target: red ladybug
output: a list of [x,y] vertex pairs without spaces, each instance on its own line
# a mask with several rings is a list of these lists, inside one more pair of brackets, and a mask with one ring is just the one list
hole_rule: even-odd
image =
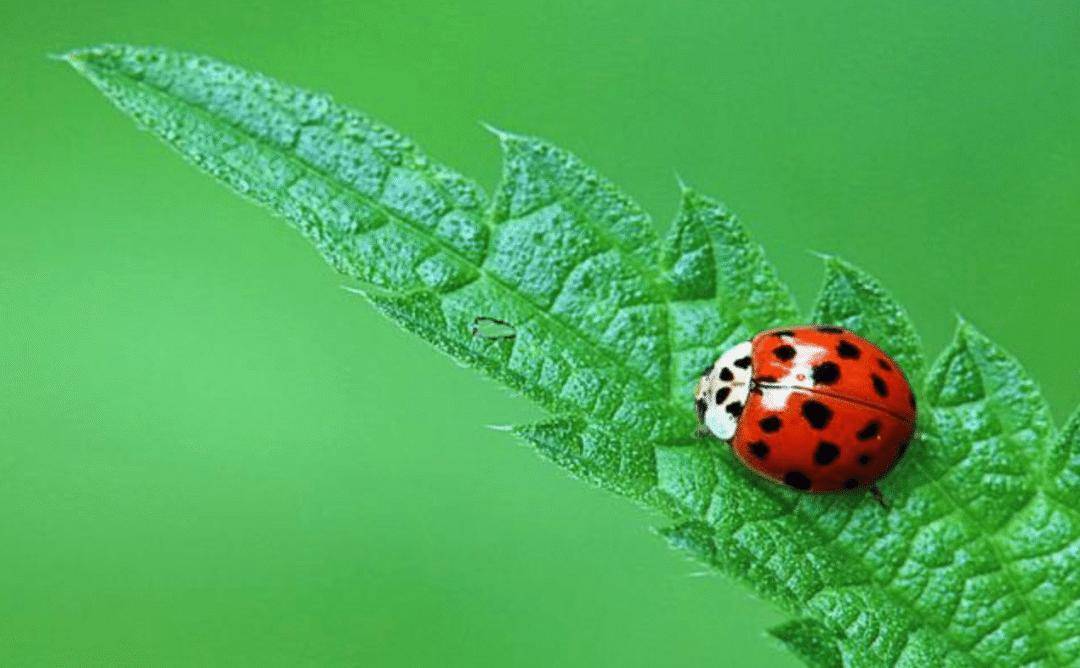
[[916,401],[900,368],[878,346],[841,327],[812,325],[768,330],[727,350],[702,377],[695,397],[698,419],[711,433],[730,443],[737,457],[754,471],[801,491],[821,492],[870,487],[890,470],[904,454],[916,424]]

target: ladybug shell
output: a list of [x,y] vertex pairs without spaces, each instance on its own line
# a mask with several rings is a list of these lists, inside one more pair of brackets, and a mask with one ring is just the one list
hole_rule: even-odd
[[851,332],[838,327],[806,326],[763,331],[751,340],[752,376],[751,389],[731,442],[734,452],[746,465],[765,476],[803,491],[826,492],[868,486],[885,475],[904,453],[913,434],[916,418],[915,399],[899,367],[877,346]]

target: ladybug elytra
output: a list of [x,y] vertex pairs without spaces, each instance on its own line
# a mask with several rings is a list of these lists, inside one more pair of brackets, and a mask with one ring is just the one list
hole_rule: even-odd
[[914,432],[917,406],[909,385],[898,365],[878,346],[840,327],[812,325],[767,330],[725,351],[700,380],[696,394],[697,420],[716,437],[729,442],[736,456],[755,472],[804,492],[824,492],[871,487],[893,467],[903,455]]

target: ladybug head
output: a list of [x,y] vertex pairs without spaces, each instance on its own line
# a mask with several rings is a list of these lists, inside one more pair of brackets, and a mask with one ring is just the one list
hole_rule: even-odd
[[747,341],[738,344],[725,351],[702,377],[699,383],[696,395],[696,405],[699,422],[706,426],[714,435],[723,440],[730,440],[734,436],[739,419],[749,394],[752,374],[751,342]]

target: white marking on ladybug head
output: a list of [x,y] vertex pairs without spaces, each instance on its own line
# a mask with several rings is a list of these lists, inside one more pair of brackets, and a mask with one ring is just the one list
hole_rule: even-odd
[[740,416],[748,398],[752,375],[751,352],[751,342],[747,341],[733,346],[721,355],[708,373],[702,377],[698,387],[697,399],[699,408],[704,406],[704,413],[701,418],[703,423],[714,435],[723,440],[730,440],[734,436]]
[[792,392],[797,388],[810,388],[814,386],[813,375],[813,366],[828,355],[828,350],[817,345],[797,342],[794,346],[796,353],[791,363],[791,367],[788,373],[777,380],[776,387],[772,391],[763,393],[762,398],[762,406],[766,409],[773,411],[780,411],[784,409]]

